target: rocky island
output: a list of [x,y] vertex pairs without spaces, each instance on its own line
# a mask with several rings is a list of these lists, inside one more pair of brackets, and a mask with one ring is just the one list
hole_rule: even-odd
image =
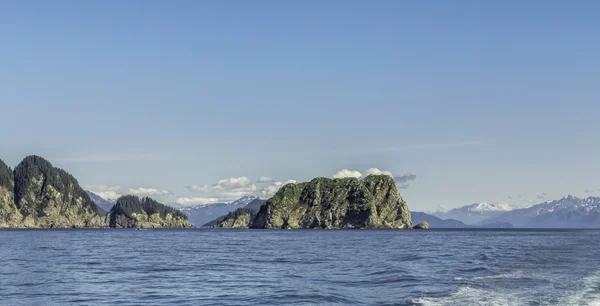
[[[144,199],[142,207],[147,214],[146,219],[134,205],[130,211],[123,208],[108,214],[97,206],[80,186],[78,182],[72,175],[61,169],[53,167],[50,162],[38,156],[27,156],[13,171],[0,159],[0,228],[94,228],[138,226],[144,225],[148,227],[192,227],[186,217],[173,209],[148,198]],[[129,220],[132,216],[136,221],[125,222],[121,220]],[[119,222],[111,222],[113,219]]]
[[213,227],[232,228],[301,229],[408,229],[412,228],[411,218],[408,206],[399,194],[393,178],[386,175],[371,175],[361,180],[354,178],[331,179],[325,178],[316,178],[309,182],[297,184],[288,184],[282,187],[277,193],[258,208],[245,208],[234,211],[216,223]]
[[109,214],[109,224],[111,228],[189,228],[193,227],[187,217],[180,211],[162,204],[148,197],[141,199],[135,196],[128,195],[120,197],[112,208]]

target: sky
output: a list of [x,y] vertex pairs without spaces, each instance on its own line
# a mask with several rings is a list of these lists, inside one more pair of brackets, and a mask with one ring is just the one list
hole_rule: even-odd
[[401,193],[411,210],[430,211],[442,206],[449,208],[477,202],[506,203],[520,207],[571,194],[578,196],[600,196],[600,115],[600,29],[598,1],[234,1],[23,1],[0,1],[0,138],[2,142],[0,158],[13,167],[28,155],[40,155],[73,174],[84,187],[108,197],[123,194],[149,195],[164,203],[186,205],[227,201],[247,193],[267,197],[288,181],[307,181],[315,177],[356,176],[383,172],[396,176]]

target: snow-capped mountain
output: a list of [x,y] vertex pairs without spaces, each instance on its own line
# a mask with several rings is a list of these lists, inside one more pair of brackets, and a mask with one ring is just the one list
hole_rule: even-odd
[[439,211],[431,214],[443,219],[455,219],[471,225],[476,224],[483,220],[493,217],[512,210],[511,206],[507,204],[481,203],[476,203],[446,211]]
[[516,227],[541,228],[600,228],[600,197],[579,198],[569,195],[557,200],[544,202],[528,208],[513,210],[487,219],[480,222],[481,225],[499,222],[507,222],[512,224]]
[[107,212],[116,204],[116,200],[114,199],[105,199],[94,193],[90,191],[86,190],[86,192],[94,203],[98,206],[103,210]]
[[180,207],[179,210],[185,214],[193,224],[197,226],[201,226],[208,222],[226,214],[239,208],[243,207],[247,205],[254,200],[259,198],[254,196],[246,195],[235,201],[228,203],[224,203],[206,204],[188,207]]

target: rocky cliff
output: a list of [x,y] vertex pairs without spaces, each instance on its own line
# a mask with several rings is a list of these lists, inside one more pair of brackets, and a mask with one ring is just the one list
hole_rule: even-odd
[[311,182],[298,184],[289,184],[282,187],[275,196],[265,202],[253,219],[251,213],[241,213],[235,218],[225,218],[217,227],[242,227],[241,224],[254,228],[297,229],[311,229],[315,228],[330,229],[408,229],[412,228],[410,213],[406,204],[399,194],[393,178],[386,175],[372,175],[360,180],[353,178],[334,179],[322,178],[315,178]]
[[47,228],[73,228],[96,227],[107,227],[105,217],[100,215],[98,208],[79,185],[76,179],[65,171],[54,167],[46,160],[37,156],[28,156],[12,171],[2,162],[0,166],[0,227]]
[[19,227],[22,217],[14,202],[14,176],[12,170],[0,159],[0,228],[12,228]]
[[109,225],[113,228],[189,228],[193,227],[186,215],[175,209],[164,205],[150,198],[140,198],[128,195],[129,196],[123,196],[117,200],[116,204],[112,208],[109,214]]

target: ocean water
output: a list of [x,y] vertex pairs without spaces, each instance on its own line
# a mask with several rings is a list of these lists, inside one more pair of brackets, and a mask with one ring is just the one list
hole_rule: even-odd
[[0,305],[279,305],[286,304],[309,305],[337,304],[344,305],[600,305],[600,230],[445,230],[409,231],[298,230],[294,231],[193,229],[189,230],[106,230],[0,230]]

